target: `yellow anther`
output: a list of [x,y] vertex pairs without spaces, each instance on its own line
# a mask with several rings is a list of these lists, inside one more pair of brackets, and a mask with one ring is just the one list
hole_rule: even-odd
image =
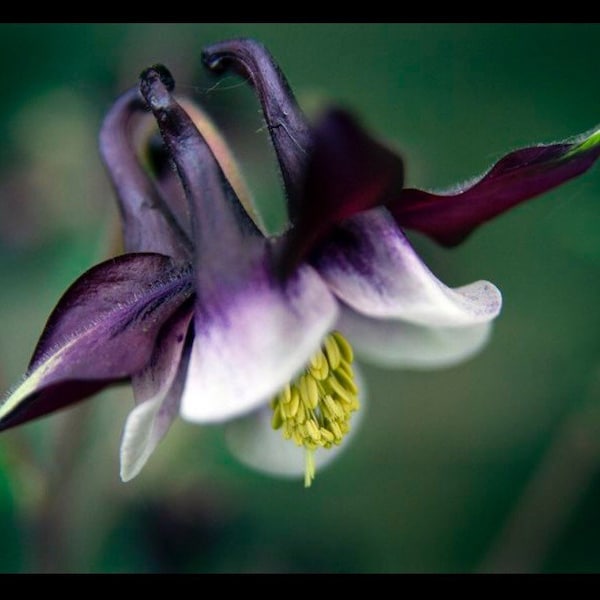
[[301,401],[305,406],[309,406],[308,397],[307,380],[308,374],[304,372],[298,379],[297,387]]
[[344,412],[342,408],[333,400],[332,396],[328,395],[324,397],[323,401],[327,407],[330,414],[331,415],[330,420],[335,420],[344,418]]
[[310,419],[306,423],[306,428],[311,438],[316,442],[320,441],[321,437],[320,430],[317,424],[314,420]]
[[322,365],[326,360],[325,356],[320,349],[311,359],[309,364],[312,370],[320,371]]
[[340,398],[348,403],[352,403],[353,398],[353,394],[346,390],[335,377],[330,377],[327,382],[333,392]]
[[305,486],[310,486],[315,476],[314,452],[320,448],[327,449],[341,442],[350,429],[350,420],[353,412],[358,409],[358,390],[354,380],[352,368],[353,353],[350,345],[339,332],[334,332],[326,337],[320,350],[313,355],[303,373],[283,388],[275,397],[271,403],[273,410],[272,425],[274,429],[281,429],[284,438],[293,440],[295,444],[306,449],[305,470]]
[[337,369],[340,363],[341,357],[340,351],[337,344],[335,340],[332,336],[328,336],[325,340],[324,347],[328,362],[331,369],[333,370]]
[[323,415],[325,419],[326,423],[327,427],[328,426],[333,422],[337,421],[338,419],[336,413],[331,411],[330,408],[325,405],[323,405]]
[[282,427],[283,437],[286,439],[291,439],[294,435],[295,431],[292,425],[289,421],[284,421],[283,428]]
[[325,360],[319,373],[319,377],[320,381],[322,381],[326,380],[329,375],[329,365],[327,361]]
[[352,377],[352,376],[340,369],[338,369],[335,376],[338,381],[342,386],[342,387],[353,395],[355,395],[358,393],[358,389]]
[[327,429],[323,427],[320,428],[321,437],[325,439],[328,442],[333,442],[335,438],[335,436]]
[[290,402],[291,398],[291,387],[288,383],[281,392],[279,396],[282,402],[286,402],[284,403]]
[[306,383],[307,405],[313,410],[317,408],[319,401],[319,392],[317,384],[314,378],[307,374],[305,378]]
[[334,330],[331,335],[335,340],[341,354],[344,359],[347,363],[353,363],[353,350],[351,346],[347,340],[338,332]]
[[337,442],[342,440],[343,434],[339,424],[335,421],[330,423],[330,429],[335,437]]
[[352,368],[350,363],[349,363],[344,360],[342,360],[336,372],[337,373],[342,373],[342,372],[350,378],[353,379],[354,375]]
[[304,404],[300,403],[298,407],[298,411],[296,415],[296,422],[300,424],[303,424],[306,420],[306,410],[304,406]]
[[272,428],[276,430],[282,427],[284,421],[281,412],[281,408],[280,406],[276,406],[273,413],[272,420],[271,425],[272,423]]
[[317,354],[311,359],[309,368],[306,370],[317,380],[322,381],[326,379],[328,375],[329,371],[328,361],[323,352],[320,349]]
[[300,403],[300,396],[295,390],[293,391],[297,393],[292,393],[290,402],[286,406],[286,416],[290,418],[295,417],[298,412],[299,407]]

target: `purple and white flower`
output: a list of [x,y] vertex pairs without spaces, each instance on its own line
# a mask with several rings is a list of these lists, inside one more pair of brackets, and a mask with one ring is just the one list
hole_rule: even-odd
[[[328,462],[346,444],[362,412],[365,388],[353,362],[353,347],[359,357],[392,367],[433,368],[456,364],[482,349],[501,306],[500,291],[486,280],[451,289],[443,284],[423,263],[402,231],[404,227],[425,233],[446,246],[459,243],[483,222],[586,171],[600,155],[600,129],[560,143],[530,147],[506,155],[478,180],[445,194],[405,188],[402,158],[366,133],[350,114],[333,108],[312,127],[302,114],[282,73],[265,48],[253,40],[231,40],[208,47],[202,57],[207,68],[219,72],[230,68],[248,78],[257,92],[280,166],[288,203],[290,226],[281,236],[269,236],[264,230],[231,154],[206,115],[187,101],[174,99],[172,76],[160,65],[142,72],[139,89],[128,90],[109,111],[101,130],[101,151],[119,200],[126,253],[89,269],[65,292],[48,320],[24,378],[0,406],[0,429],[6,429],[75,403],[112,384],[131,380],[137,404],[126,421],[121,450],[121,476],[126,481],[137,475],[178,414],[195,423],[226,422],[229,445],[244,463],[277,475],[303,475],[309,486],[318,467]],[[149,108],[160,130],[162,145],[141,144],[152,152],[144,163],[137,146],[147,123]]]

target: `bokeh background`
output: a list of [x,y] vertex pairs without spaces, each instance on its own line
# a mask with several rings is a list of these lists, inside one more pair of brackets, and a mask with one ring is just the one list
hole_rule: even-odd
[[[128,386],[108,391],[72,410],[0,435],[0,572],[377,572],[600,571],[600,354],[599,350],[600,170],[596,169],[488,224],[457,249],[447,251],[416,235],[412,238],[433,271],[450,286],[485,278],[503,291],[504,308],[488,348],[461,366],[439,371],[391,371],[364,365],[371,400],[362,429],[347,452],[306,491],[300,482],[271,479],[247,470],[229,455],[220,429],[177,422],[139,477],[127,485],[118,480],[118,441],[132,398]],[[173,70],[179,93],[192,96],[213,114],[234,146],[269,228],[283,226],[283,197],[258,106],[248,86],[233,76],[218,84],[202,72],[199,55],[203,45],[231,36],[251,36],[263,41],[279,61],[306,112],[333,101],[355,112],[368,127],[394,144],[406,158],[408,185],[441,188],[477,175],[506,151],[531,143],[555,141],[590,129],[600,123],[599,25],[576,24],[144,24],[0,25],[0,314],[0,386],[4,391],[19,381],[47,317],[62,292],[83,271],[109,254],[119,231],[115,203],[97,152],[97,132],[103,115],[118,94],[133,84],[144,67],[160,61]]]

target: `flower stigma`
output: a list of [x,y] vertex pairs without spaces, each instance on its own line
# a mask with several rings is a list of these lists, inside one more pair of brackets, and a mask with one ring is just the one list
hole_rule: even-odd
[[284,387],[270,403],[273,410],[272,427],[276,430],[281,429],[283,437],[292,441],[306,449],[304,486],[309,488],[315,476],[314,452],[318,448],[328,449],[335,445],[339,445],[350,430],[350,420],[353,412],[359,409],[358,391],[352,367],[353,353],[351,345],[341,333],[334,331],[326,337],[322,346],[312,357],[304,371],[293,381]]

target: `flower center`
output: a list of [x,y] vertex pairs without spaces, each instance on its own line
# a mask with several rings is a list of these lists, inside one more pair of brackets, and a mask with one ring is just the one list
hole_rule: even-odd
[[312,357],[303,373],[285,387],[270,403],[273,410],[272,428],[281,429],[284,438],[291,440],[306,449],[305,477],[305,487],[309,487],[315,475],[314,451],[319,448],[329,449],[334,445],[339,445],[350,430],[350,420],[352,413],[359,408],[358,393],[352,368],[353,354],[351,345],[337,330],[326,337],[320,350]]

